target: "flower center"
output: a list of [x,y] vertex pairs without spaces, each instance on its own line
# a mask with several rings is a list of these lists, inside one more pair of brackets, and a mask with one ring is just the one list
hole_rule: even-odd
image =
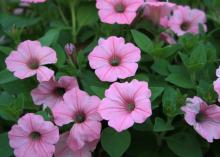
[[118,57],[114,57],[110,60],[110,64],[113,66],[118,66],[120,63],[120,58]]
[[28,67],[31,69],[35,70],[39,68],[40,64],[38,60],[37,59],[33,59],[28,62]]
[[59,96],[63,96],[64,95],[66,91],[65,88],[61,87],[57,87],[55,90],[55,94]]
[[125,6],[122,4],[117,4],[115,7],[115,11],[119,13],[123,13],[125,10]]
[[180,27],[183,31],[187,31],[190,27],[192,25],[188,22],[183,22]]
[[133,103],[129,103],[127,107],[127,109],[130,113],[131,112],[135,109],[135,105]]
[[76,123],[81,123],[85,121],[85,114],[83,113],[78,113],[77,115],[76,113],[75,120]]
[[204,121],[206,117],[204,113],[200,112],[196,115],[196,122],[203,122]]
[[39,140],[41,138],[41,134],[38,132],[35,131],[31,133],[30,136],[32,140]]

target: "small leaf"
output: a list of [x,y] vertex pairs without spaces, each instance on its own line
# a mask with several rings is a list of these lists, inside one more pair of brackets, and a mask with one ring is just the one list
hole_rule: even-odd
[[161,59],[157,59],[153,65],[152,64],[151,69],[160,74],[166,76],[169,74],[168,68],[169,62],[167,60]]
[[132,35],[135,41],[135,42],[139,48],[140,48],[145,52],[149,54],[151,54],[152,51],[154,47],[152,42],[149,37],[148,37],[144,34],[140,32],[135,30],[131,30]]
[[13,76],[13,74],[6,69],[1,71],[0,72],[0,84],[3,84],[11,82],[17,80],[17,78]]
[[47,32],[46,33],[44,36],[39,39],[42,45],[49,46],[53,43],[55,43],[58,39],[60,32],[61,29],[59,29],[53,28],[55,29],[51,29]]
[[153,101],[158,97],[161,95],[164,90],[164,88],[162,87],[150,87],[152,93],[151,100],[152,101]]
[[172,125],[168,124],[161,118],[157,117],[155,120],[155,122],[154,129],[152,129],[156,132],[160,132],[167,131],[175,129],[174,128]]
[[100,97],[98,98],[104,98],[105,88],[101,87],[92,86],[90,87],[93,92],[98,96]]
[[123,132],[119,133],[114,130],[111,128],[107,128],[103,130],[101,138],[101,143],[105,151],[112,157],[121,157],[123,154],[128,148],[130,144],[131,140],[131,136],[129,132],[127,130]]
[[194,88],[194,86],[189,76],[190,75],[186,75],[183,73],[171,73],[165,80],[171,83],[180,87],[188,89],[193,88]]

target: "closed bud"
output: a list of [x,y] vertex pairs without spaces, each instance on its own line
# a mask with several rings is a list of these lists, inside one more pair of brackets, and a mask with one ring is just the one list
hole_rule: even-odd
[[75,50],[75,48],[74,44],[70,43],[67,43],[65,46],[65,51],[67,55],[67,56],[71,56]]

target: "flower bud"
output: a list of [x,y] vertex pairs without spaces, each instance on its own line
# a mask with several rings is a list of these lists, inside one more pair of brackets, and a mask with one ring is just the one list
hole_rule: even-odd
[[71,56],[75,50],[75,45],[71,43],[67,43],[65,46],[65,51],[67,55],[67,56]]

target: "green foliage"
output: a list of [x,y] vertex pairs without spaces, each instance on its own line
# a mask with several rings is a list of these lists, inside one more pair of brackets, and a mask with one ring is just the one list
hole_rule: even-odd
[[103,130],[101,137],[101,143],[105,151],[112,157],[121,157],[126,150],[127,150],[129,146],[131,141],[131,137],[129,132],[127,131],[126,131],[119,133],[114,130],[110,128],[107,128]]

